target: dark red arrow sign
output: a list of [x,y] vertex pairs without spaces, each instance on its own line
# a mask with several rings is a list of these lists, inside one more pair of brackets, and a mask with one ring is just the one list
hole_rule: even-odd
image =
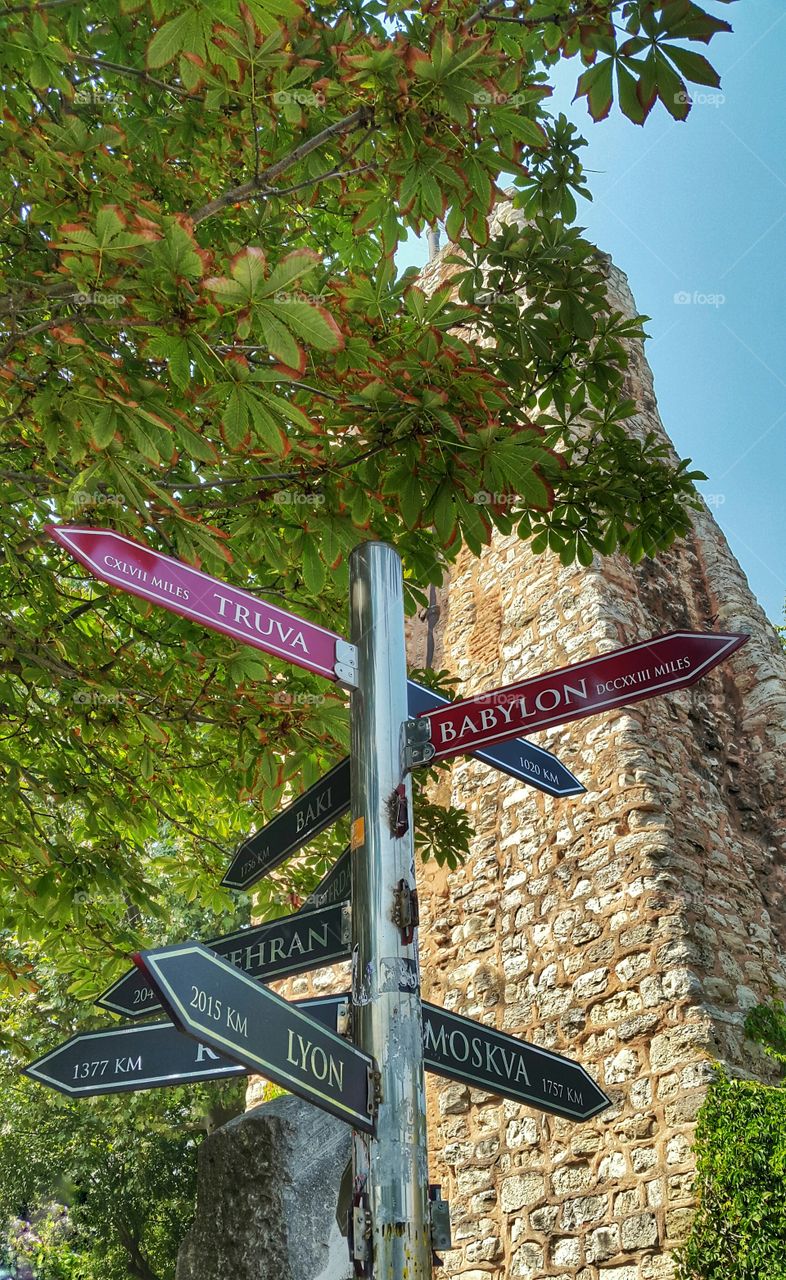
[[447,758],[554,724],[560,724],[690,685],[745,643],[747,635],[675,632],[632,645],[571,666],[565,667],[423,714],[430,724],[430,740],[435,750],[432,759]]
[[111,530],[47,525],[46,531],[99,579],[201,624],[332,680],[338,679],[336,643],[349,647],[336,634],[266,602],[246,591],[239,589]]

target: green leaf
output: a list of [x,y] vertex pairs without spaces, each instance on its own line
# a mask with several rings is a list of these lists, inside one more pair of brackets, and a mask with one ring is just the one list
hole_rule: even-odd
[[303,573],[306,586],[314,595],[319,595],[323,589],[325,581],[325,567],[319,555],[314,537],[306,536],[303,542]]
[[222,423],[226,441],[230,448],[238,449],[248,437],[248,420],[247,403],[243,389],[239,387],[233,387],[227,400],[222,415]]
[[148,45],[146,61],[148,67],[152,70],[160,68],[172,61],[187,45],[189,36],[196,26],[193,8],[188,10],[167,22],[157,31]]
[[720,87],[721,81],[717,72],[705,57],[697,52],[666,43],[661,43],[659,47],[664,54],[673,62],[684,77],[692,82],[715,87]]
[[336,322],[327,310],[304,301],[289,301],[279,303],[276,312],[277,317],[309,345],[323,351],[333,351],[340,350],[344,344],[343,336]]

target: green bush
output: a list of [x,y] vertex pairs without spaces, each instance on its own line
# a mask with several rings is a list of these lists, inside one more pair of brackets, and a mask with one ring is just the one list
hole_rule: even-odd
[[[729,1078],[721,1069],[699,1113],[695,1140],[697,1209],[688,1240],[678,1254],[678,1280],[786,1280],[786,1089]],[[753,1009],[745,1024],[749,1037],[763,1043],[770,1056],[783,1062],[785,1015],[782,1003]]]

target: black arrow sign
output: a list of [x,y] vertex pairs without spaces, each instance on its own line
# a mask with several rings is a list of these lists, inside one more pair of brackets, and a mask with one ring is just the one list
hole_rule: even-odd
[[[350,956],[349,920],[340,901],[321,908],[292,915],[207,941],[203,945],[253,977],[267,981],[335,963]],[[96,1003],[103,1008],[134,1019],[160,1010],[161,1006],[157,993],[137,967],[133,967],[101,995]]]
[[194,942],[143,953],[135,958],[158,990],[162,1002],[179,1029],[367,1133],[375,1132],[371,1086],[373,1060],[291,1004],[204,947]]
[[331,869],[308,897],[300,909],[299,914],[313,913],[317,908],[331,904],[351,901],[351,853],[348,845]]
[[423,1003],[425,1064],[430,1071],[454,1079],[553,1114],[576,1120],[586,1120],[611,1106],[611,1101],[583,1067],[569,1059],[433,1005]]
[[243,842],[236,852],[221,882],[226,887],[241,890],[247,889],[333,823],[350,807],[350,763],[347,757],[304,793],[266,826]]
[[[25,1075],[70,1096],[89,1096],[216,1080],[249,1073],[247,1068],[177,1030],[170,1022],[156,1022],[76,1034],[25,1068]],[[338,1008],[347,998],[331,996],[298,1001],[298,1007],[328,1029],[335,1030]]]

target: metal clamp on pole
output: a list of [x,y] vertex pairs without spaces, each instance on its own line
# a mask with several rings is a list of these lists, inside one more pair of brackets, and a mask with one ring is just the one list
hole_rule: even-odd
[[352,1038],[352,1031],[351,1008],[350,1002],[348,999],[338,1006],[336,1013],[336,1033],[343,1037]]
[[403,752],[405,770],[409,771],[417,767],[427,765],[435,755],[435,749],[430,740],[430,725],[427,717],[422,717],[405,721],[403,726],[404,738]]
[[347,1236],[350,1258],[356,1276],[364,1277],[369,1275],[371,1259],[371,1236],[372,1230],[371,1215],[368,1205],[368,1196],[361,1193],[354,1196],[352,1205],[347,1214]]
[[431,1247],[435,1254],[433,1259],[434,1265],[443,1265],[442,1260],[436,1257],[436,1251],[444,1251],[452,1249],[452,1243],[449,1202],[442,1199],[441,1184],[429,1184],[429,1191],[430,1229]]
[[415,928],[420,924],[417,890],[411,888],[403,878],[398,884],[394,896],[393,920],[402,933],[402,941],[405,945],[409,945],[413,942]]
[[358,655],[356,646],[342,639],[337,639],[335,645],[335,658],[334,669],[338,683],[351,689],[358,688]]
[[368,1076],[367,1109],[369,1115],[374,1116],[378,1113],[380,1103],[382,1098],[381,1073],[377,1068],[375,1063],[374,1067],[367,1068]]
[[351,945],[351,907],[350,903],[343,903],[341,911],[341,924],[340,928],[341,936],[341,942],[347,945]]

